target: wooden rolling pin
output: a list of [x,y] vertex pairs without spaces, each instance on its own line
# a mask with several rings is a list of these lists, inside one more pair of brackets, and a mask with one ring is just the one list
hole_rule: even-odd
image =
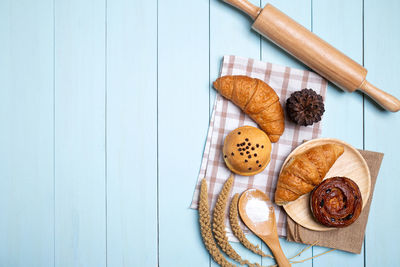
[[222,0],[241,10],[251,17],[254,21],[252,28],[292,55],[325,78],[344,90],[350,92],[360,90],[368,95],[384,108],[389,111],[396,112],[400,110],[400,101],[393,96],[375,87],[366,80],[367,70],[362,66],[317,36],[270,4],[268,4],[262,9],[252,4],[246,0]]

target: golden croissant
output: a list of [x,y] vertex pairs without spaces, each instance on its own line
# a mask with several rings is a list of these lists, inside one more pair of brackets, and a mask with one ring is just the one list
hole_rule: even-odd
[[285,124],[284,119],[284,113],[277,94],[271,87],[264,82],[258,79],[245,76],[237,75],[235,76],[224,76],[217,79],[213,84],[216,90],[239,107],[257,123],[263,131],[265,131],[269,137],[271,142],[277,142],[284,131]]
[[278,205],[284,205],[291,201],[295,200],[301,196],[313,190],[315,186],[321,183],[321,182],[329,170],[335,162],[344,152],[344,147],[336,144],[327,144],[313,147],[300,154],[296,155],[289,159],[289,160],[284,167],[279,177],[275,194],[275,203]]

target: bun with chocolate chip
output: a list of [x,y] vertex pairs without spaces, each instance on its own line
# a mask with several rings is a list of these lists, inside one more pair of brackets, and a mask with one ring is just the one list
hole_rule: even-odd
[[243,126],[234,130],[227,135],[224,142],[223,153],[224,160],[228,168],[235,173],[244,176],[249,176],[254,175],[263,171],[270,161],[271,151],[271,143],[269,138],[265,132],[257,128],[250,126]]

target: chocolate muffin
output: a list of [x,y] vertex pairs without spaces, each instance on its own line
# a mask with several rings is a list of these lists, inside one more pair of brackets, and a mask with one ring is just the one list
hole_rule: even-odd
[[294,122],[302,126],[307,126],[320,121],[325,110],[322,96],[318,94],[312,89],[302,89],[301,91],[297,91],[291,94],[291,96],[287,99],[286,104],[286,109],[288,117]]

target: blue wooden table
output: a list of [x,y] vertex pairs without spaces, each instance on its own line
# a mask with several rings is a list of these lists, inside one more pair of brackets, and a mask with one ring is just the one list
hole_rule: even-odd
[[[0,0],[0,266],[163,266],[217,266],[209,257],[201,241],[197,219],[197,212],[188,208],[198,173],[212,106],[216,93],[209,85],[218,75],[221,57],[228,53],[300,68],[305,67],[249,29],[251,23],[245,16],[219,0]],[[342,139],[356,147],[385,153],[372,204],[363,251],[360,255],[336,251],[305,263],[300,266],[395,266],[400,264],[400,237],[398,208],[400,180],[399,149],[400,114],[384,112],[360,93],[347,94],[330,84],[327,95],[323,135]],[[354,0],[274,0],[270,2],[362,64],[369,70],[368,79],[379,87],[400,97],[399,75],[400,59],[400,0]],[[303,246],[282,240],[284,251],[289,256],[296,254]],[[271,262],[252,255],[234,243],[240,254],[257,262],[267,264]],[[303,254],[302,259],[323,252],[326,248],[315,247]]]

